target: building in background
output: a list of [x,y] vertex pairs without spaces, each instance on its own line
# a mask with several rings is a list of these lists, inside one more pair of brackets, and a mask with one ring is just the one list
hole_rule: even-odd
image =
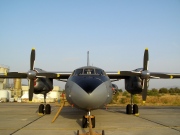
[[[62,95],[62,91],[60,91],[60,87],[58,86],[54,86],[52,92],[51,90],[48,94],[47,92],[46,102],[48,103],[49,102],[55,102],[59,100],[60,98],[61,93]],[[29,102],[28,96],[29,92],[28,89],[29,91],[29,86],[22,86],[22,98],[21,96],[22,102]],[[32,102],[44,102],[44,95],[42,94],[33,94],[33,98]]]
[[[5,89],[10,88],[9,81],[9,79],[2,79],[1,77],[0,82],[0,90],[3,89]],[[10,69],[9,66],[4,65],[0,65],[0,73],[5,73],[9,72]]]
[[[0,102],[5,102],[9,101],[9,100],[11,97],[11,91],[9,90],[10,86],[9,83],[9,79],[4,79],[0,78]],[[9,67],[4,65],[0,65],[0,73],[4,73],[2,74],[9,72],[10,68]]]
[[20,99],[22,95],[22,90],[21,79],[17,78],[15,79],[14,80],[14,84],[13,82],[14,85],[12,89],[12,94],[14,98],[15,101],[18,101],[19,97]]

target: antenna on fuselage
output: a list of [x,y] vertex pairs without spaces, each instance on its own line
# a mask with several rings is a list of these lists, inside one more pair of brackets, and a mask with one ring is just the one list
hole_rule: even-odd
[[89,50],[87,53],[87,66],[89,66]]

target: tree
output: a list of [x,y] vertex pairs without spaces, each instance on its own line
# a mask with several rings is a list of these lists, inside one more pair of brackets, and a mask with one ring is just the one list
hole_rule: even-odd
[[147,93],[148,96],[158,96],[159,94],[158,90],[154,88],[152,90],[148,90]]
[[171,88],[168,90],[170,94],[175,93],[175,92],[174,88]]
[[180,89],[177,87],[173,88],[175,89],[175,93],[180,93]]
[[168,89],[166,88],[160,88],[159,91],[159,93],[168,93]]
[[123,92],[123,90],[122,89],[118,89],[119,92]]
[[158,93],[159,92],[158,89],[152,88],[151,92],[152,91],[154,93]]

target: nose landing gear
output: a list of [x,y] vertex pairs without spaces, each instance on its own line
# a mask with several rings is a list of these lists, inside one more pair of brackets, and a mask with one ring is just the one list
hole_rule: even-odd
[[104,129],[103,131],[102,129],[102,134],[96,133],[98,132],[93,132],[92,128],[95,128],[95,116],[94,115],[90,115],[90,110],[87,115],[83,116],[82,121],[82,128],[87,128],[88,125],[89,127],[89,132],[88,132],[84,134],[80,134],[78,129],[77,131],[77,135],[105,135]]

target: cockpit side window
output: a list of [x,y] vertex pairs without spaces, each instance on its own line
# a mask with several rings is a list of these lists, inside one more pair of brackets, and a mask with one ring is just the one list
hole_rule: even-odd
[[96,69],[96,74],[99,75],[103,75],[103,73],[101,69]]
[[102,69],[103,75],[107,76],[106,72],[103,70]]
[[105,75],[107,74],[103,71],[105,70],[100,69],[96,69],[96,74],[99,75]]
[[84,74],[95,74],[94,71],[94,69],[87,68],[89,69],[84,69]]
[[72,77],[75,73],[75,70],[74,70],[71,75]]
[[79,75],[83,74],[83,69],[77,69],[76,71],[75,69],[74,75]]

